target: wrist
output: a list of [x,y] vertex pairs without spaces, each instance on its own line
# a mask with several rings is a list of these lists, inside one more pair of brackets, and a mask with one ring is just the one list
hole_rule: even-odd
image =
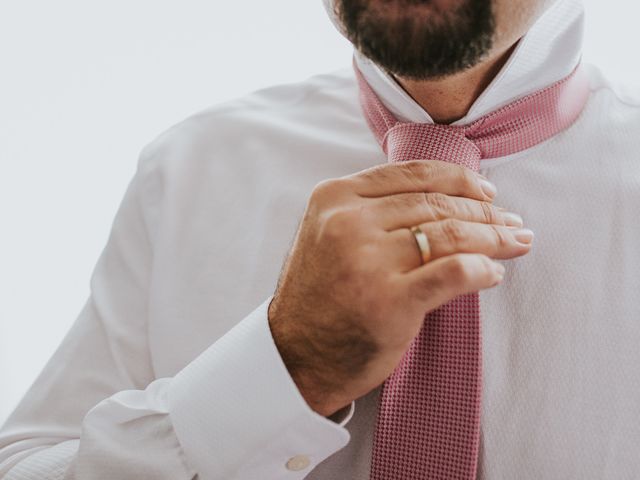
[[300,393],[309,407],[317,413],[328,418],[333,416],[350,405],[353,399],[348,398],[348,393],[339,394],[337,389],[316,376],[303,371],[300,369],[294,369],[290,374]]
[[356,398],[351,398],[345,391],[350,382],[346,375],[332,366],[328,355],[311,340],[310,329],[299,329],[300,322],[289,321],[281,315],[272,299],[268,309],[268,322],[274,342],[283,362],[300,393],[309,407],[317,413],[326,417],[332,416],[349,405]]

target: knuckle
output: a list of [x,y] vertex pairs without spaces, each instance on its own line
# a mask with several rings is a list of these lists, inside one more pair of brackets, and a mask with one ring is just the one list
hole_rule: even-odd
[[421,187],[420,186],[424,181],[424,175],[422,175],[421,169],[417,161],[409,161],[405,162],[402,162],[399,167],[399,171],[406,180],[408,182],[417,190]]
[[442,220],[457,216],[456,215],[457,209],[454,202],[447,195],[440,193],[426,193],[424,196],[426,205],[429,209],[429,211],[433,213],[436,220]]
[[461,166],[457,166],[459,170],[459,176],[462,188],[466,192],[473,192],[477,190],[477,182],[475,174],[469,169]]
[[390,164],[377,165],[366,169],[349,176],[361,183],[367,184],[380,185],[394,184],[398,182],[399,173],[400,171],[402,177],[403,169],[403,164]]
[[339,179],[328,179],[320,182],[315,186],[311,194],[310,203],[315,204],[325,204],[335,198],[342,189],[343,187],[343,181]]
[[497,215],[495,210],[493,206],[487,202],[480,202],[482,214],[484,222],[488,224],[493,224],[497,223]]
[[335,209],[325,215],[323,225],[323,232],[326,237],[330,239],[334,239],[347,237],[349,235],[357,221],[358,214],[352,210],[348,209]]
[[453,245],[457,245],[461,243],[466,238],[466,234],[463,222],[457,219],[448,218],[450,219],[443,220],[441,225],[444,236],[447,241]]
[[476,260],[480,265],[480,268],[484,276],[490,276],[493,269],[492,265],[493,261],[486,255],[482,254],[478,254],[474,256]]
[[402,210],[418,207],[420,207],[421,200],[420,199],[421,195],[419,194],[407,193],[409,194],[402,194],[394,195],[389,198],[390,205],[393,209]]
[[447,278],[456,285],[461,286],[466,286],[473,285],[491,278],[493,269],[492,264],[492,260],[487,256],[483,254],[457,254],[449,257],[449,262],[447,270]]
[[498,249],[502,249],[507,248],[511,244],[509,236],[504,229],[500,228],[495,225],[490,225],[494,237],[495,245]]
[[401,163],[402,172],[417,186],[429,181],[435,176],[438,169],[435,161],[415,160],[403,162]]
[[468,256],[459,254],[457,254],[450,257],[447,270],[447,275],[450,280],[451,281],[456,284],[467,284],[472,280],[473,274],[473,269]]
[[388,178],[387,165],[377,165],[364,170],[355,174],[354,173],[354,177],[358,177],[366,182],[374,181],[380,179]]

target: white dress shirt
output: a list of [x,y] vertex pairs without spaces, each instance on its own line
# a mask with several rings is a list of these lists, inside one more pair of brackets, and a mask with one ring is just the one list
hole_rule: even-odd
[[[354,408],[331,420],[314,413],[303,400],[277,352],[267,323],[267,305],[311,190],[320,180],[349,174],[387,162],[361,114],[353,71],[317,76],[298,84],[274,87],[202,112],[173,127],[145,148],[115,219],[109,239],[91,277],[91,294],[67,337],[0,432],[0,479],[79,479],[232,480],[308,479],[325,480],[367,480],[379,388],[357,401]],[[502,158],[482,161],[482,172],[498,186],[497,204],[521,214],[537,235],[531,254],[508,262],[503,285],[481,293],[484,347],[484,384],[479,479],[640,479],[640,222],[640,96],[610,84],[595,67],[588,67],[592,93],[585,110],[573,127],[528,150]],[[526,35],[503,70],[459,123],[463,124],[567,75],[579,60],[583,17],[579,0],[559,0]],[[376,66],[359,56],[362,72],[386,105],[402,119],[430,122],[430,117]]]

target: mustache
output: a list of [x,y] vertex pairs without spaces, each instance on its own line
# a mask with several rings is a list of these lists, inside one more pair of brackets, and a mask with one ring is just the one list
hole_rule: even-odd
[[400,16],[405,15],[409,12],[413,12],[425,18],[440,19],[440,20],[452,17],[461,10],[476,8],[480,5],[492,4],[492,0],[464,0],[447,2],[442,0],[334,0],[333,5],[334,11],[340,19],[343,14],[343,9],[352,14],[364,12],[368,12],[383,16],[389,15]]

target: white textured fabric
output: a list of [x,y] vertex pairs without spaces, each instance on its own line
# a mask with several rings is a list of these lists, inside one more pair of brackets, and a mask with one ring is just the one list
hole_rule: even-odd
[[[265,309],[311,189],[322,179],[346,175],[387,161],[361,115],[352,69],[340,73],[318,76],[300,84],[275,87],[197,114],[168,131],[145,149],[91,280],[91,295],[68,336],[28,394],[0,432],[0,478],[28,480],[74,479],[191,479],[261,479],[368,480],[378,389],[356,402],[353,417],[342,425],[320,418],[305,405],[283,367],[269,333]],[[640,199],[640,96],[614,87],[590,67],[591,97],[578,122],[561,134],[520,154],[481,162],[481,171],[499,186],[496,203],[521,214],[537,235],[532,253],[509,263],[503,285],[480,294],[484,324],[484,384],[479,479],[640,479],[640,302],[640,262],[638,210]],[[506,68],[523,74],[522,85],[546,71],[546,57],[516,55]],[[285,468],[291,455],[309,455],[311,466],[296,472]],[[573,25],[548,16],[542,19],[567,32]],[[575,41],[556,45],[553,51],[574,48]],[[536,52],[549,49],[541,38]]]
[[[250,478],[277,477],[285,474],[284,462],[297,455],[306,455],[315,466],[349,441],[348,432],[312,411],[298,392],[284,365],[281,361],[267,324],[267,309],[270,298],[178,374],[173,380],[169,393],[169,409],[178,438],[196,472],[203,478]],[[212,407],[219,412],[234,412],[234,415],[200,415]],[[235,432],[239,441],[230,441],[230,437],[219,432]],[[212,385],[224,388],[224,396],[212,390]],[[301,478],[306,472],[289,474],[288,478]]]

